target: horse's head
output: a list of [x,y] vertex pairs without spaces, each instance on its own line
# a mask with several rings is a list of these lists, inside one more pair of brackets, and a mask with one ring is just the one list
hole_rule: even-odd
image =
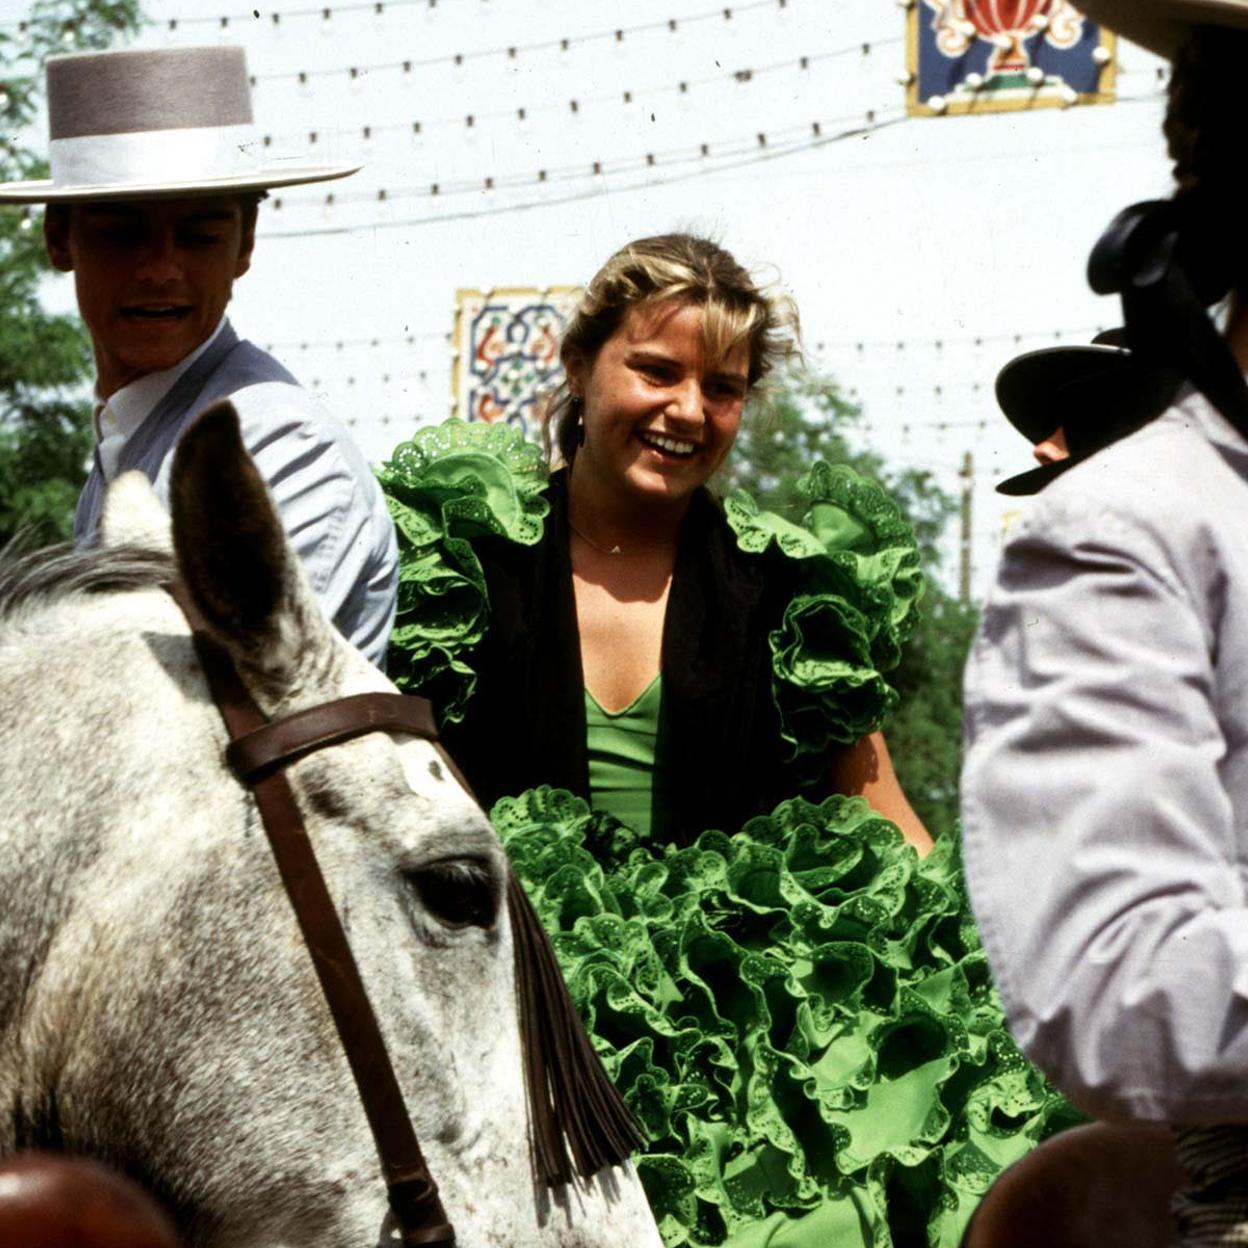
[[[172,553],[144,485],[123,477],[108,498],[101,551],[19,560],[0,580],[0,891],[19,902],[0,912],[0,1150],[48,1145],[93,1154],[132,1173],[170,1204],[190,1245],[367,1248],[385,1238],[386,1200],[373,1141],[252,800],[224,765],[225,736],[180,613],[160,585],[177,575],[266,715],[287,715],[340,697],[393,687],[327,623],[242,444],[231,408],[210,411],[182,438],[172,479]],[[547,1199],[535,1184],[530,1159],[502,852],[487,821],[428,741],[376,732],[310,755],[289,766],[288,777],[350,940],[425,1154],[462,1246],[657,1244],[657,1235],[630,1169]]]

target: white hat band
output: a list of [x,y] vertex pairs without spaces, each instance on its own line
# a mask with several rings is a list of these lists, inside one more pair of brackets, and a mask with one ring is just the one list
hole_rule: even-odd
[[60,187],[142,185],[151,183],[155,174],[161,182],[171,184],[209,181],[215,178],[232,179],[260,166],[253,153],[257,141],[253,125],[234,125],[84,136],[51,140],[49,154],[53,185]]

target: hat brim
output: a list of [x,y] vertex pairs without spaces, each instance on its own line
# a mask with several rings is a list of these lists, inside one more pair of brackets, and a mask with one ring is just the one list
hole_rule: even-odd
[[362,165],[295,166],[281,165],[224,178],[75,186],[58,185],[51,180],[42,180],[0,184],[0,204],[66,203],[192,197],[249,193],[338,179],[356,173]]
[[1003,367],[997,377],[995,386],[997,401],[1010,423],[1032,444],[1050,437],[1058,427],[1084,418],[1091,402],[1109,388],[1126,383],[1133,371],[1130,351],[1109,345],[1081,345],[1045,348],[1020,355]]
[[1079,10],[1129,40],[1168,58],[1173,55],[1192,26],[1201,25],[1248,29],[1248,0],[1080,0]]
[[995,488],[997,493],[1013,497],[1029,496],[1038,493],[1054,479],[1088,457],[1086,456],[1066,458],[1057,462],[1038,466],[1000,482]]

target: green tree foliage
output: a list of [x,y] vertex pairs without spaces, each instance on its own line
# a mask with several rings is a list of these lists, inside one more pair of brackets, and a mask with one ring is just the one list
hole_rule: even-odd
[[854,449],[849,438],[861,428],[861,410],[845,399],[831,377],[810,374],[784,378],[777,384],[772,411],[747,416],[732,456],[718,483],[721,489],[744,487],[766,508],[800,521],[804,504],[796,483],[816,458],[845,464],[885,485],[914,526],[928,579],[919,625],[890,681],[901,695],[901,704],[887,725],[886,734],[899,778],[913,805],[933,833],[950,830],[957,818],[957,788],[960,765],[962,670],[976,622],[976,611],[945,592],[934,575],[940,563],[939,542],[958,510],[958,502],[925,470],[889,468],[885,448]]
[[[40,303],[40,284],[49,267],[43,249],[38,213],[17,208],[0,208],[0,545],[23,529],[37,542],[67,538],[92,441],[85,385],[91,374],[91,350],[77,317],[49,314]],[[135,29],[139,20],[138,0],[36,0],[23,21],[0,28],[0,117],[5,135],[33,136],[43,88],[43,63],[51,53],[104,48],[120,33]],[[48,177],[42,154],[11,139],[0,139],[0,181],[15,181]]]
[[958,786],[961,758],[963,670],[978,618],[976,608],[951,596],[930,580],[918,629],[908,644],[899,666],[888,677],[902,698],[885,730],[901,785],[933,834],[951,830],[958,818]]

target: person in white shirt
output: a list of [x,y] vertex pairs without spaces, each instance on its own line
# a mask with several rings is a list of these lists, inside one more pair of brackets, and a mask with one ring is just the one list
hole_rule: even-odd
[[250,268],[259,204],[267,188],[346,176],[355,166],[263,166],[255,160],[249,82],[242,48],[214,47],[81,54],[50,58],[47,65],[51,179],[0,185],[0,203],[45,203],[44,236],[53,266],[74,275],[79,310],[92,340],[96,367],[96,454],[76,515],[75,539],[88,542],[98,526],[105,487],[120,471],[143,470],[166,503],[173,450],[183,429],[214,400],[228,397],[239,413],[244,442],[269,486],[285,528],[323,606],[343,634],[375,662],[382,662],[394,615],[397,586],[397,544],[381,491],[349,434],[274,358],[237,336],[225,316],[234,282]]

